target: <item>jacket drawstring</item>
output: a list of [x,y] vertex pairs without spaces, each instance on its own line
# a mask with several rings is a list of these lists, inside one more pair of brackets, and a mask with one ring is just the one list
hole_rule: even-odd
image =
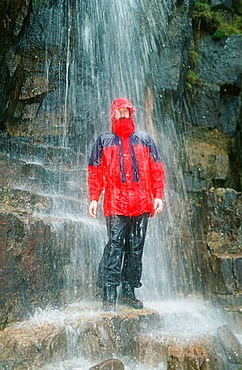
[[[132,163],[133,181],[135,182],[139,182],[139,173],[138,166],[136,158],[135,153],[133,146],[130,142],[130,137],[129,139],[130,147]],[[122,142],[120,138],[119,139],[119,149],[120,163],[120,167],[121,179],[122,183],[123,183],[127,182],[124,165],[123,152],[122,146]]]

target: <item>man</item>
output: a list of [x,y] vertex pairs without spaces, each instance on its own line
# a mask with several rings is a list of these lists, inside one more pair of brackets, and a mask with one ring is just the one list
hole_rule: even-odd
[[117,288],[122,282],[122,289],[123,303],[130,307],[139,309],[143,308],[143,303],[135,297],[134,288],[141,287],[142,261],[143,249],[148,221],[148,217],[163,211],[164,169],[157,149],[151,137],[146,133],[135,130],[134,117],[134,109],[129,100],[125,98],[119,98],[112,102],[111,114],[112,132],[102,134],[97,140],[93,148],[88,167],[89,173],[88,183],[89,187],[89,197],[90,203],[88,211],[91,218],[96,218],[97,208],[97,203],[102,192],[105,189],[103,206],[109,240],[104,250],[103,256],[99,265],[97,285],[102,289],[103,309],[110,311],[116,310]]

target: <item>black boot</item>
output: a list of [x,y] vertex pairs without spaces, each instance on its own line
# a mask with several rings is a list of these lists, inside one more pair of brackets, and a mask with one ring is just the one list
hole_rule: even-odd
[[143,302],[135,298],[134,288],[132,287],[128,284],[123,284],[122,286],[123,300],[123,304],[135,309],[142,309],[143,307]]
[[108,312],[115,312],[116,310],[117,289],[117,287],[115,286],[104,286],[103,291],[103,297],[102,295],[103,303],[103,309]]

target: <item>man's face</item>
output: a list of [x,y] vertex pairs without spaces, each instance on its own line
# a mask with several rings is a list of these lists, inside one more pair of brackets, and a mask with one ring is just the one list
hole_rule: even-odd
[[129,118],[129,109],[127,108],[121,108],[115,112],[114,115],[114,116],[116,119]]

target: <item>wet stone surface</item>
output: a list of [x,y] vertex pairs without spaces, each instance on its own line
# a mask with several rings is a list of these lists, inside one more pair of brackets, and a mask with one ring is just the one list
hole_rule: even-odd
[[61,312],[54,311],[51,322],[45,319],[34,320],[34,319],[18,324],[12,324],[0,332],[0,364],[1,368],[5,367],[9,369],[16,368],[22,369],[31,366],[39,367],[49,361],[61,358],[65,356],[70,345],[70,338],[75,337],[73,345],[75,352],[87,358],[93,359],[110,358],[114,352],[120,355],[132,355],[135,345],[135,339],[139,332],[146,332],[154,328],[160,321],[159,315],[154,311],[146,309],[137,311],[133,310],[120,309],[117,313],[106,313],[94,308],[82,307],[76,308],[70,308]]
[[[106,367],[100,367],[107,360],[113,358],[125,359],[132,358],[139,365],[155,368],[164,363],[168,370],[177,369],[191,369],[222,370],[226,368],[222,358],[222,348],[217,336],[206,336],[206,338],[195,338],[184,342],[173,336],[165,336],[157,337],[157,330],[162,331],[162,317],[155,311],[150,309],[136,310],[126,309],[120,305],[116,313],[105,313],[95,306],[83,306],[74,305],[62,310],[53,310],[42,314],[36,315],[27,321],[10,325],[0,332],[0,368],[5,369],[44,368],[47,363],[73,357],[73,353],[77,356],[87,359],[97,364],[93,368],[101,369]],[[118,361],[114,362],[118,368],[123,365]],[[107,361],[107,366],[113,361]],[[156,337],[152,334],[155,329]]]

